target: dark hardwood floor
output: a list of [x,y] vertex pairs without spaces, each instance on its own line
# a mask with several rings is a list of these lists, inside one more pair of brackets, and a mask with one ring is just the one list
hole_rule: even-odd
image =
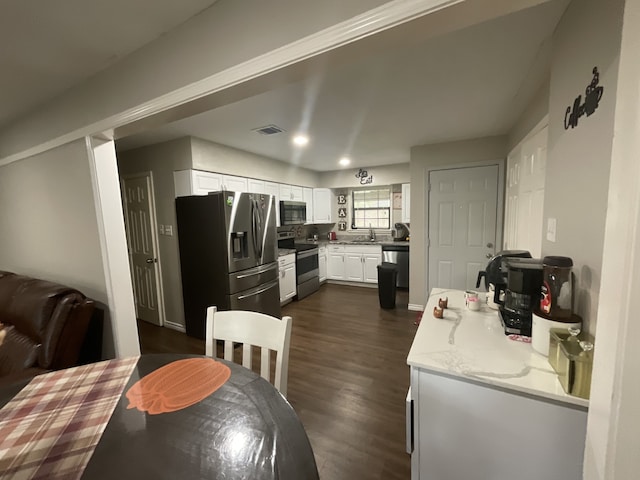
[[[414,323],[417,314],[407,310],[408,295],[406,291],[398,291],[396,309],[380,310],[376,289],[324,284],[319,291],[299,302],[295,301],[284,307],[282,313],[293,317],[293,323],[289,363],[288,398],[301,420],[311,441],[322,480],[385,479],[410,479],[410,457],[405,452],[405,398],[409,384],[409,368],[406,364],[406,357],[417,328]],[[139,322],[141,352],[204,353],[204,342],[174,331]]]

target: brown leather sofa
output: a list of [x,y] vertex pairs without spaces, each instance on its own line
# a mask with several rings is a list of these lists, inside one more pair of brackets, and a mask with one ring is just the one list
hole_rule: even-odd
[[0,270],[0,321],[3,325],[3,341],[0,347],[0,386],[6,384],[52,370],[62,369],[77,365],[94,307],[94,302],[75,289],[51,282]]

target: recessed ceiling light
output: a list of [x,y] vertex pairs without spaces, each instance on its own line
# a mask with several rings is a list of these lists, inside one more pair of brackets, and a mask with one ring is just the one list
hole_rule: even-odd
[[309,138],[305,135],[300,134],[293,137],[293,143],[298,146],[304,146],[308,144],[309,140]]
[[339,164],[342,166],[346,166],[350,164],[351,162],[351,161],[347,156],[343,157],[339,160]]

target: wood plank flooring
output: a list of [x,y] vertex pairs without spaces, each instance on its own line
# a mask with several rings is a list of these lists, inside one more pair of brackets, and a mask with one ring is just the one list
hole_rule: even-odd
[[[323,285],[317,293],[283,307],[283,314],[293,317],[288,387],[288,398],[301,420],[311,441],[322,480],[345,480],[410,479],[410,457],[405,452],[405,398],[409,384],[409,368],[406,364],[406,357],[417,328],[414,324],[417,314],[407,310],[407,291],[398,291],[396,308],[392,311],[379,309],[377,289],[335,285]],[[174,331],[139,322],[141,349],[143,353],[204,353],[204,342]]]

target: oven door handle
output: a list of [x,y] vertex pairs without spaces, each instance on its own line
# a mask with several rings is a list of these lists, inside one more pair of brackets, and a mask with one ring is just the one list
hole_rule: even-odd
[[309,257],[314,255],[318,255],[319,254],[319,250],[316,248],[312,249],[310,249],[306,251],[301,252],[297,254],[298,258],[301,259]]

